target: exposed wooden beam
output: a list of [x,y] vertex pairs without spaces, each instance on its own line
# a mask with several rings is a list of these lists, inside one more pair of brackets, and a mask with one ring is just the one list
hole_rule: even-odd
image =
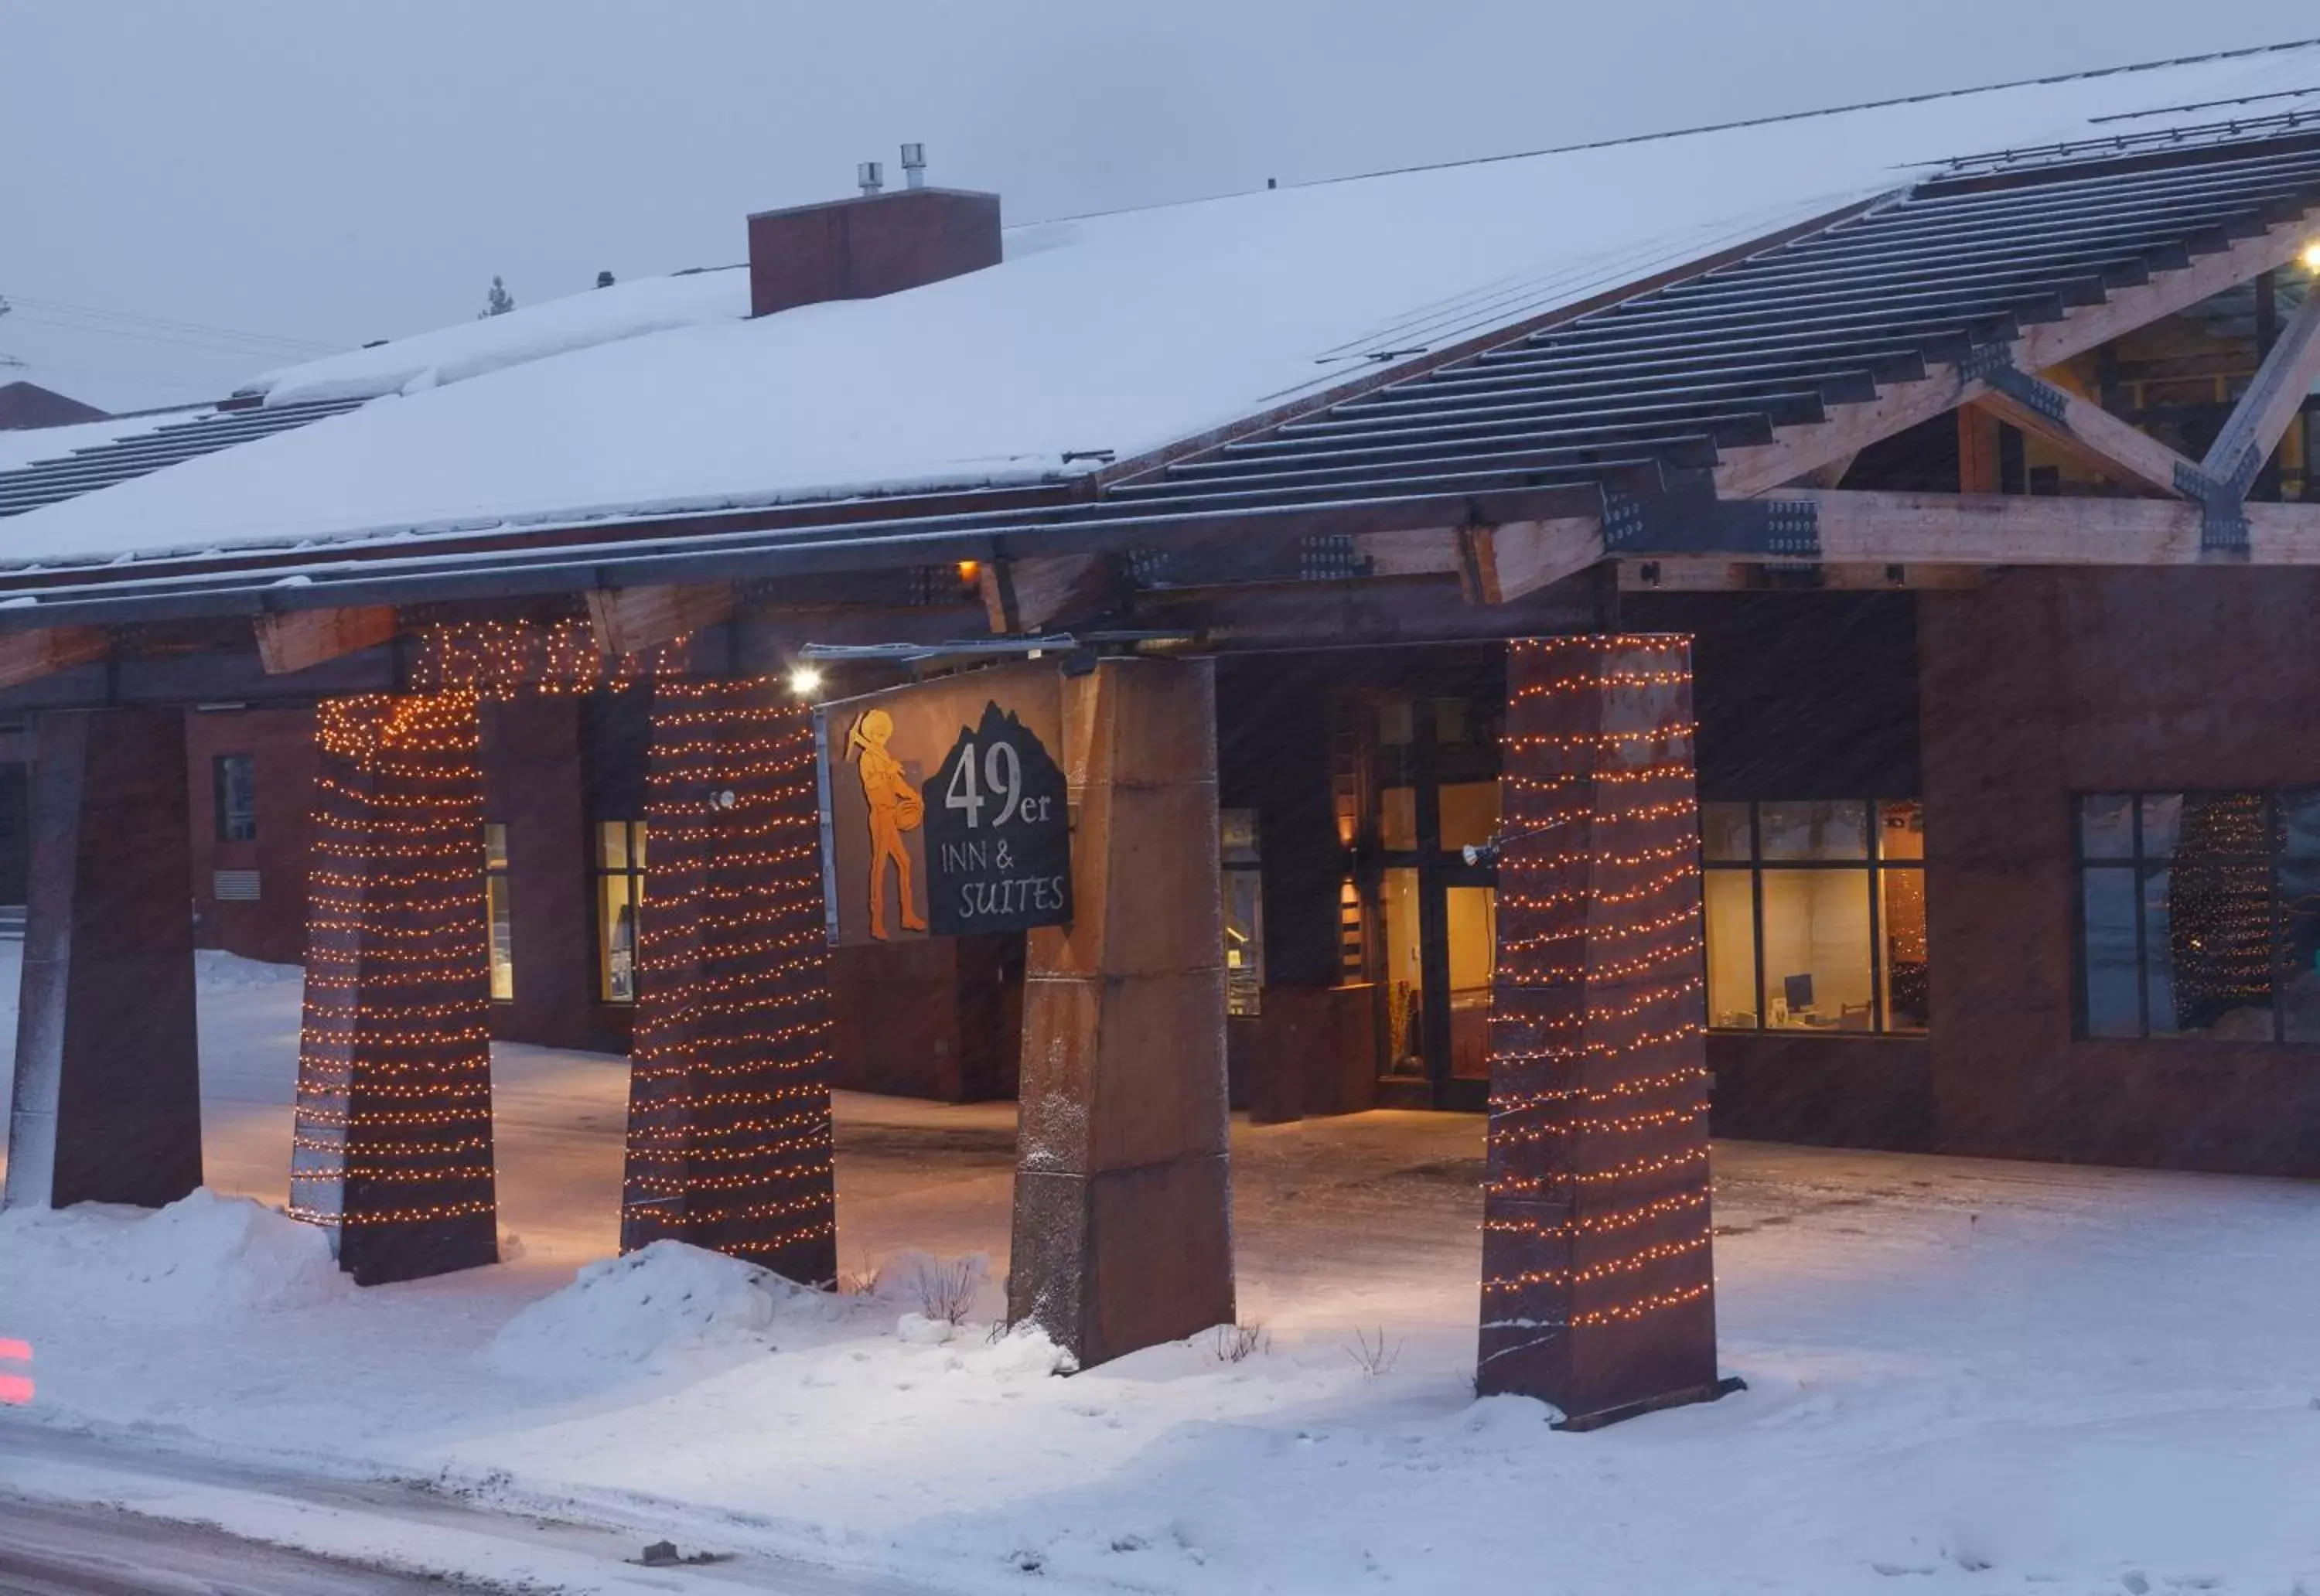
[[[2203,549],[2204,507],[2186,501],[1801,490],[1780,494],[1781,503],[1811,503],[1817,513],[1820,559],[1835,564],[1928,566],[2057,565],[2096,567],[2199,564],[2214,551]],[[2320,565],[2320,504],[2251,503],[2244,508],[2251,525],[2247,559],[2252,564]],[[1715,555],[1717,560],[1744,563],[1794,563],[1794,553],[1742,553]]]
[[1462,588],[1471,602],[1495,604],[1514,601],[1590,567],[1604,556],[1604,543],[1599,519],[1592,517],[1515,522],[1461,529],[1458,535]]
[[1373,576],[1399,576],[1460,575],[1465,567],[1460,528],[1441,527],[1355,534],[1354,540],[1356,558],[1366,561]]
[[1959,492],[1998,494],[2003,488],[2001,445],[2003,422],[1978,403],[1961,406],[1956,413],[1959,440],[1960,465]]
[[257,617],[254,630],[262,667],[267,675],[289,675],[392,639],[397,630],[396,613],[391,605],[285,612]]
[[105,658],[110,648],[108,634],[102,627],[68,626],[0,634],[0,690],[18,686],[76,666],[92,663]]
[[1966,589],[1980,586],[1988,580],[1984,567],[1955,565],[1826,564],[1812,567],[1809,579],[1791,584],[1768,580],[1762,566],[1729,557],[1672,557],[1622,560],[1618,564],[1619,586],[1623,592],[1711,592],[1795,587],[1801,591],[1852,592]]
[[734,591],[728,583],[591,590],[585,596],[599,650],[607,655],[634,654],[727,621],[734,613]]
[[1823,464],[1806,473],[1788,485],[1816,488],[1834,488],[1838,487],[1858,457],[1857,451]]
[[[2039,372],[2293,260],[2311,237],[2311,222],[2300,217],[2193,261],[2188,268],[2155,274],[2142,286],[2116,289],[2103,304],[2071,307],[2061,320],[2032,326],[2003,349],[2016,371]],[[1715,472],[1717,491],[1727,499],[1763,496],[1825,465],[1992,392],[1990,383],[1945,365],[1918,381],[1891,385],[1871,402],[1837,406],[1826,422],[1779,429],[1772,444],[1730,449]]]
[[2016,375],[2005,385],[1983,394],[1973,404],[2030,434],[2037,436],[2103,475],[2173,497],[2185,497],[2184,485],[2198,476],[2199,466],[2155,439],[2074,393],[2026,375]]
[[1113,566],[1109,555],[1091,554],[990,558],[980,562],[974,576],[992,633],[1005,635],[1045,630],[1069,611],[1105,603],[1112,587]]
[[2202,464],[2207,475],[2243,496],[2260,473],[2293,418],[2320,377],[2320,290],[2307,292],[2299,309],[2278,338]]

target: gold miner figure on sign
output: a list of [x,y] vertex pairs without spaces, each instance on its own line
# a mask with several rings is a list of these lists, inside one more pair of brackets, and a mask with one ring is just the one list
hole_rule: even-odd
[[857,758],[866,803],[872,849],[868,897],[871,934],[875,939],[886,940],[884,879],[890,861],[897,877],[902,923],[906,931],[925,931],[929,925],[916,909],[911,861],[902,834],[919,829],[924,821],[924,803],[887,745],[893,730],[891,715],[874,707],[856,719],[847,735],[848,756]]

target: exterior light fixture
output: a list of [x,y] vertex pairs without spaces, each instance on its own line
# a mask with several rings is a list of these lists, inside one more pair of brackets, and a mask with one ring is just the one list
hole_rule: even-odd
[[793,694],[801,698],[811,699],[818,694],[823,685],[823,676],[820,669],[809,664],[802,664],[793,667],[789,674],[788,685]]
[[957,574],[962,584],[972,584],[978,580],[980,570],[980,561],[974,559],[963,559],[957,562]]
[[2306,271],[2320,277],[2320,239],[2316,239],[2306,245],[2301,253],[2301,262]]

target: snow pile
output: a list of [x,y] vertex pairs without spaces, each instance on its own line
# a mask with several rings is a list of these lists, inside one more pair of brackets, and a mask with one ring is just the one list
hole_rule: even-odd
[[200,949],[195,952],[196,991],[204,994],[229,993],[302,982],[304,975],[302,966],[265,963],[220,950]]
[[784,1304],[812,1293],[771,1272],[731,1257],[672,1240],[661,1240],[631,1254],[591,1264],[581,1269],[571,1285],[528,1306],[500,1330],[485,1355],[494,1365],[511,1374],[550,1379],[594,1374],[605,1365],[651,1365],[675,1353],[724,1347],[769,1346],[767,1337]]
[[0,1214],[0,1277],[11,1295],[79,1301],[100,1313],[145,1322],[184,1324],[234,1319],[327,1301],[350,1289],[339,1270],[325,1232],[249,1200],[200,1190],[155,1212],[86,1204],[60,1211],[26,1210]]

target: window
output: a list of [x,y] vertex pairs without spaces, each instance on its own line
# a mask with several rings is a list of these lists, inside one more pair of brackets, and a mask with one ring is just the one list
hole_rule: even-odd
[[1251,1018],[1260,1015],[1264,972],[1263,902],[1256,810],[1228,809],[1220,812],[1221,876],[1225,945],[1226,1010],[1228,1016]]
[[2320,789],[2088,795],[2077,802],[2080,1033],[2093,1038],[2148,1038],[2320,1043]]
[[245,842],[258,839],[254,756],[248,754],[218,755],[213,760],[213,787],[216,838],[222,842]]
[[595,867],[600,963],[600,995],[603,1001],[619,1003],[636,1002],[639,919],[644,897],[646,829],[641,821],[608,821],[598,824]]
[[488,823],[485,828],[491,996],[494,1001],[512,1001],[513,976],[506,826]]
[[1916,1033],[1926,1030],[1928,1016],[1923,812],[1918,802],[1843,800],[1701,805],[1708,1015],[1718,1029]]

